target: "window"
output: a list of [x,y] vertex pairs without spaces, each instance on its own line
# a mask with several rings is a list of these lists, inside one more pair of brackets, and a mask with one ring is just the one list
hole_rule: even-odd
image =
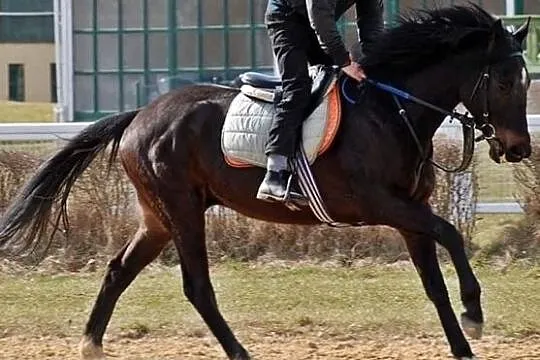
[[56,64],[51,62],[50,67],[50,101],[53,103],[57,103],[57,73]]
[[9,90],[9,100],[14,101],[25,101],[25,89],[24,68],[24,64],[9,64],[8,68]]
[[[20,43],[21,42],[54,42],[53,0],[0,0],[0,11],[4,13],[0,18],[0,42]],[[8,13],[16,13],[11,15]]]

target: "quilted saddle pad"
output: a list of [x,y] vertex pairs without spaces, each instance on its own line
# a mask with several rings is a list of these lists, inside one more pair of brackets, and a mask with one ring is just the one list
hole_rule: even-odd
[[[266,167],[265,146],[267,142],[274,114],[274,105],[272,101],[272,92],[268,92],[247,86],[243,86],[240,93],[233,99],[227,114],[222,131],[221,144],[226,162],[232,167]],[[302,124],[302,145],[310,165],[316,160],[317,156],[325,152],[331,145],[337,133],[341,117],[341,104],[339,96],[339,88],[335,82],[329,88],[322,101]]]

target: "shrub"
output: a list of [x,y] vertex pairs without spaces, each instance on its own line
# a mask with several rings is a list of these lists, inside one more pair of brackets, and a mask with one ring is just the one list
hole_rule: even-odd
[[[267,257],[283,259],[336,260],[346,265],[356,259],[371,258],[387,261],[393,261],[406,257],[406,249],[398,232],[386,227],[332,228],[325,226],[312,226],[286,225],[257,221],[216,206],[207,212],[207,241],[210,258],[214,260],[229,258],[247,261]],[[83,267],[90,258],[108,257],[128,240],[135,233],[137,225],[137,215],[134,191],[119,164],[115,164],[108,174],[106,161],[96,160],[75,185],[68,203],[69,218],[70,222],[68,230],[56,233],[50,253],[59,257],[73,268]],[[437,186],[433,195],[432,204],[435,211],[452,222],[470,239],[474,223],[473,209],[477,191],[476,178],[472,172],[461,175],[447,174],[437,171]],[[22,152],[0,152],[0,206],[4,208],[42,160],[39,155]],[[459,162],[460,151],[456,144],[446,141],[436,143],[437,159],[447,164]],[[161,260],[172,264],[178,260],[173,247],[169,246],[162,255]]]
[[540,257],[540,146],[537,142],[533,147],[531,158],[525,160],[521,163],[513,166],[513,175],[518,188],[517,196],[518,200],[521,204],[525,217],[514,225],[507,228],[501,235],[499,239],[491,244],[483,250],[483,254],[487,256],[502,256],[512,259],[520,259],[525,258],[538,260]]

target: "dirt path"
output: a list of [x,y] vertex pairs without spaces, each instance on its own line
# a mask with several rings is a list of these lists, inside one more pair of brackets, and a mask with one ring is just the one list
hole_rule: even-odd
[[[255,359],[275,359],[296,360],[319,359],[404,360],[431,360],[452,359],[442,338],[417,338],[391,337],[386,339],[380,336],[362,340],[343,337],[320,337],[315,334],[311,335],[304,334],[289,336],[267,334],[256,339],[243,336],[246,345]],[[226,359],[214,339],[205,335],[200,337],[196,335],[181,337],[146,338],[137,340],[123,339],[110,339],[106,344],[106,350],[112,355],[111,359],[140,359],[195,360]],[[77,338],[38,338],[8,337],[0,339],[0,359],[77,359]],[[487,337],[480,341],[475,341],[471,343],[477,354],[479,360],[540,360],[540,336],[532,336],[524,339],[508,339],[497,337]]]

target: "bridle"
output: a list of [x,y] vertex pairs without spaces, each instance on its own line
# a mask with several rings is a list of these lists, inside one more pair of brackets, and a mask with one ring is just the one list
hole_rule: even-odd
[[[495,136],[495,130],[490,121],[489,102],[489,90],[491,74],[491,69],[492,63],[484,67],[474,87],[469,100],[472,101],[473,99],[480,90],[483,91],[483,98],[482,102],[483,110],[481,119],[475,120],[475,127],[482,132],[482,135],[475,139],[477,141],[498,139]],[[521,51],[516,51],[507,56],[506,58],[518,57],[522,58],[523,55]]]
[[[491,74],[491,68],[495,63],[490,63],[483,68],[469,98],[472,102],[475,96],[482,96],[482,118],[477,118],[468,113],[461,113],[457,111],[448,111],[414,96],[408,93],[387,84],[381,83],[372,79],[365,79],[368,83],[386,92],[391,93],[399,114],[408,128],[421,155],[421,161],[417,169],[417,175],[419,175],[427,161],[445,172],[454,173],[465,171],[470,165],[474,154],[474,143],[485,140],[491,145],[495,143],[500,143],[495,134],[495,129],[490,121],[489,94]],[[420,141],[413,127],[408,115],[399,98],[410,101],[431,109],[445,115],[451,119],[458,120],[462,125],[464,141],[463,142],[463,156],[461,164],[454,168],[449,168],[435,162],[422,146]],[[348,102],[357,103],[348,97],[345,92],[345,85],[347,78],[342,82],[342,92]],[[522,52],[518,51],[510,54],[507,58],[523,56]],[[475,129],[483,133],[475,139]]]

